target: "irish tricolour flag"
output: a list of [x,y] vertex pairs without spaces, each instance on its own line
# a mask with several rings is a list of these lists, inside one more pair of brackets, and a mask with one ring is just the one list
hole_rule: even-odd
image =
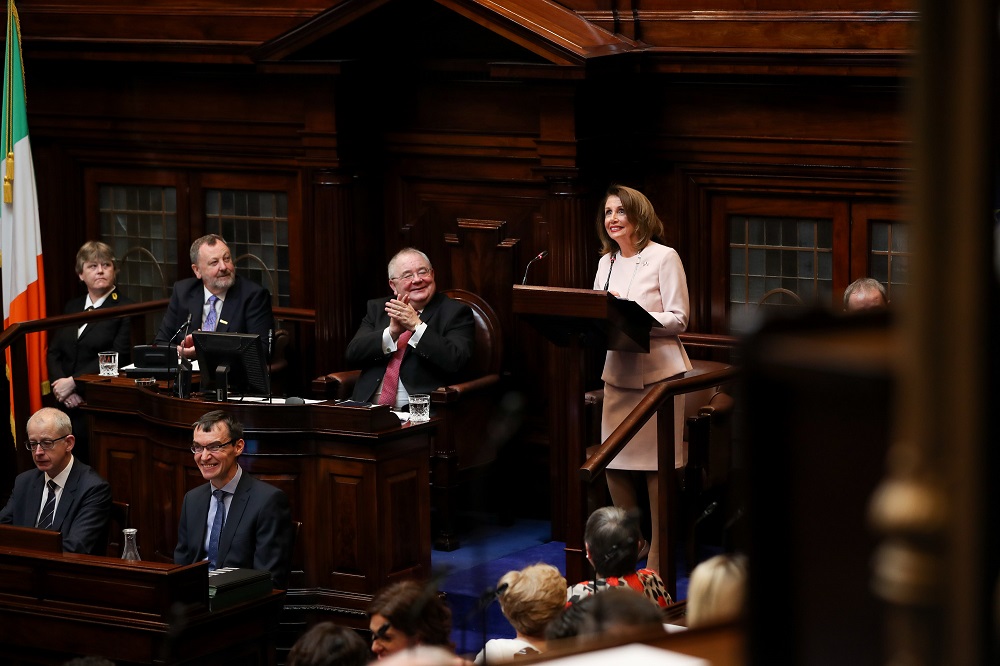
[[[45,301],[39,221],[36,188],[27,125],[23,67],[21,58],[19,21],[13,0],[8,0],[2,111],[2,156],[3,189],[0,243],[0,261],[2,268],[3,312],[5,328],[15,323],[45,317]],[[11,404],[13,408],[13,388],[16,383],[27,382],[32,414],[41,406],[42,391],[48,391],[44,334],[33,334],[27,337],[28,359],[28,377],[12,377],[10,349],[6,350],[6,371],[11,384]],[[17,414],[16,418],[23,421],[31,414]],[[13,433],[15,415],[12,408],[10,418]]]

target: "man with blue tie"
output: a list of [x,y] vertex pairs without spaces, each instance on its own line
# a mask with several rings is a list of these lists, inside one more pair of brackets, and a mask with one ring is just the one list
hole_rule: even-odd
[[190,360],[196,356],[191,334],[194,330],[259,334],[265,346],[274,326],[270,292],[248,279],[237,277],[229,246],[222,237],[215,234],[209,234],[194,241],[190,249],[191,268],[195,276],[175,283],[168,307],[155,340],[156,344],[168,345],[177,343],[179,355]]
[[209,483],[189,491],[183,499],[174,558],[176,564],[188,564],[208,559],[210,570],[227,567],[246,568],[270,571],[275,588],[286,589],[289,571],[293,534],[288,497],[284,492],[245,473],[237,462],[245,447],[242,425],[221,409],[205,413],[194,425],[192,451],[199,471]]
[[53,408],[42,408],[29,418],[26,427],[28,439],[25,445],[31,452],[36,468],[18,475],[10,498],[0,513],[0,524],[47,529],[61,532],[64,552],[106,555],[109,520],[112,498],[109,484],[93,469],[73,456],[72,451],[75,443],[70,417],[63,411]]

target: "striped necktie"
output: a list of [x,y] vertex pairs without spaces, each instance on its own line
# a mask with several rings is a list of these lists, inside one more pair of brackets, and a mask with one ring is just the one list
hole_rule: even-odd
[[54,522],[54,514],[56,506],[56,491],[58,487],[54,480],[49,480],[47,484],[48,490],[48,497],[39,517],[36,527],[43,529],[51,529]]

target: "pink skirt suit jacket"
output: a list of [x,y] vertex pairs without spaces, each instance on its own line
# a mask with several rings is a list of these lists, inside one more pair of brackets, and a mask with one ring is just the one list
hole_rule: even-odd
[[[674,249],[651,241],[637,256],[628,258],[622,257],[616,253],[604,255],[600,260],[593,288],[600,290],[608,283],[607,290],[617,292],[620,298],[635,301],[651,314],[662,326],[651,328],[650,353],[633,353],[608,350],[602,378],[605,384],[602,420],[602,440],[606,439],[655,384],[690,370],[692,365],[677,335],[687,330],[689,299],[685,272],[679,256]],[[656,419],[655,415],[609,465],[610,469],[653,471],[657,470],[656,449]],[[685,464],[686,453],[680,444],[683,440],[684,396],[676,396],[675,401],[675,463],[678,468]]]

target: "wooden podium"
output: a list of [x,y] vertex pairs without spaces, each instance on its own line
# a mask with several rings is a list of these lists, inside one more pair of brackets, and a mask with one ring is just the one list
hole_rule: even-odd
[[367,627],[366,606],[381,587],[400,578],[428,578],[430,569],[429,450],[436,419],[424,424],[401,424],[387,406],[349,407],[329,403],[292,405],[176,398],[163,387],[138,388],[132,379],[90,376],[82,380],[91,429],[91,464],[111,483],[113,499],[130,503],[132,526],[138,529],[139,550],[144,560],[172,561],[182,500],[187,491],[204,483],[191,452],[192,423],[207,411],[222,408],[243,423],[246,447],[239,460],[243,470],[283,490],[289,497],[293,520],[302,524],[296,533],[287,604],[312,618],[318,616],[358,628]]
[[135,664],[170,664],[269,665],[275,663],[275,637],[285,593],[276,591],[258,599],[215,612],[209,611],[207,561],[185,566],[153,562],[127,562],[112,558],[75,554],[54,553],[0,544],[0,651],[5,665],[60,664],[76,656],[97,655],[110,659],[120,666]]
[[616,298],[605,291],[581,289],[514,285],[512,311],[527,321],[558,348],[555,358],[555,376],[565,379],[551,388],[550,404],[552,408],[551,435],[554,476],[552,491],[555,497],[565,497],[563,512],[566,548],[566,578],[571,584],[583,580],[589,575],[583,540],[583,531],[588,516],[584,491],[579,480],[579,470],[586,460],[583,407],[585,390],[583,348],[589,347],[641,353],[649,351],[649,334],[652,327],[661,325],[637,303]]

